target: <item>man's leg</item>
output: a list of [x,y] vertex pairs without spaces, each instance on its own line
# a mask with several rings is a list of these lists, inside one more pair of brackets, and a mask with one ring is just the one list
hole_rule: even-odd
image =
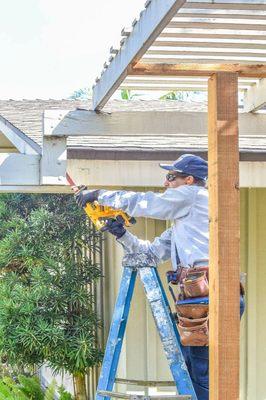
[[181,344],[181,349],[192,381],[198,400],[209,400],[209,356],[208,347],[202,347],[182,346]]
[[[199,400],[209,400],[209,348],[204,346],[205,347],[189,346],[182,346],[182,352],[184,356],[187,367],[196,393]],[[245,297],[241,296],[240,301],[240,318],[243,314],[245,309],[245,303],[244,298]]]
[[209,400],[209,346],[189,346],[190,355],[191,373],[191,377],[195,391],[199,400]]

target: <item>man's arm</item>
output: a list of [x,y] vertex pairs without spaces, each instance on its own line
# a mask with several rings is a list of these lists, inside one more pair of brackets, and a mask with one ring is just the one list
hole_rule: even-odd
[[166,191],[162,193],[146,192],[116,191],[99,190],[98,202],[102,205],[110,206],[116,209],[121,209],[126,212],[131,216],[138,217],[148,217],[157,219],[170,220],[183,217],[188,214],[193,203],[196,192],[192,186],[185,185],[178,188],[164,190]]
[[161,236],[155,238],[153,242],[146,240],[142,240],[138,238],[130,232],[126,231],[124,235],[116,240],[121,243],[126,253],[147,253],[151,255],[155,259],[157,264],[164,261],[170,259],[171,255],[171,240],[172,228],[170,228],[163,232]]

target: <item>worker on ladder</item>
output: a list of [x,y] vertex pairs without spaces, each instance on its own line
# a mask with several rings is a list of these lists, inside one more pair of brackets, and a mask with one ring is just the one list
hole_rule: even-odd
[[[173,225],[152,242],[141,240],[126,230],[122,222],[114,220],[108,221],[107,228],[117,239],[128,253],[141,252],[151,252],[158,262],[167,260],[171,258],[173,269],[177,270],[180,264],[188,268],[198,260],[208,259],[209,251],[208,191],[206,185],[208,170],[207,162],[199,156],[184,154],[171,164],[160,164],[160,167],[168,171],[164,184],[166,189],[163,193],[101,190],[84,190],[78,193],[76,200],[79,206],[84,207],[89,202],[97,201],[102,205],[110,206],[116,209],[121,209],[134,217],[145,217],[173,221]],[[182,352],[196,392],[198,400],[209,400],[209,361],[208,346],[182,346]]]

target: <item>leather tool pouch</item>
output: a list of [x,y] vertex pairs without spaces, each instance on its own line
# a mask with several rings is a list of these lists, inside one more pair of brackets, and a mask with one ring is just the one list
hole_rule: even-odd
[[[177,327],[180,335],[180,339],[183,346],[208,346],[209,334],[208,320],[209,306],[208,304],[201,304],[200,302],[197,304],[178,304],[177,301],[176,306],[178,321],[178,325]],[[181,298],[185,299],[201,297],[205,297],[209,295],[208,270],[208,266],[204,266],[200,267],[188,268],[185,275],[180,280]]]
[[188,272],[184,280],[183,281],[183,287],[185,298],[204,297],[209,295],[209,286],[207,277],[205,271],[190,271],[192,272]]
[[179,318],[181,317],[189,319],[195,319],[206,318],[208,315],[209,309],[209,305],[207,304],[176,304],[176,308]]
[[195,320],[180,319],[179,323],[177,327],[180,335],[180,339],[183,346],[208,346],[209,331],[208,324],[208,316],[206,318]]

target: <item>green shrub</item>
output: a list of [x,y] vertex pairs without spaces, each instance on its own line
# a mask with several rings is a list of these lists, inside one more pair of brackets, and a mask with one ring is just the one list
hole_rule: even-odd
[[94,309],[94,299],[88,288],[101,274],[97,263],[87,255],[97,250],[101,236],[89,225],[84,212],[77,207],[71,196],[65,195],[0,195],[0,201],[0,356],[4,357],[10,365],[29,368],[41,365],[45,362],[56,372],[65,371],[76,376],[85,375],[89,368],[100,363],[102,358],[102,351],[97,347],[96,332],[100,325]]

